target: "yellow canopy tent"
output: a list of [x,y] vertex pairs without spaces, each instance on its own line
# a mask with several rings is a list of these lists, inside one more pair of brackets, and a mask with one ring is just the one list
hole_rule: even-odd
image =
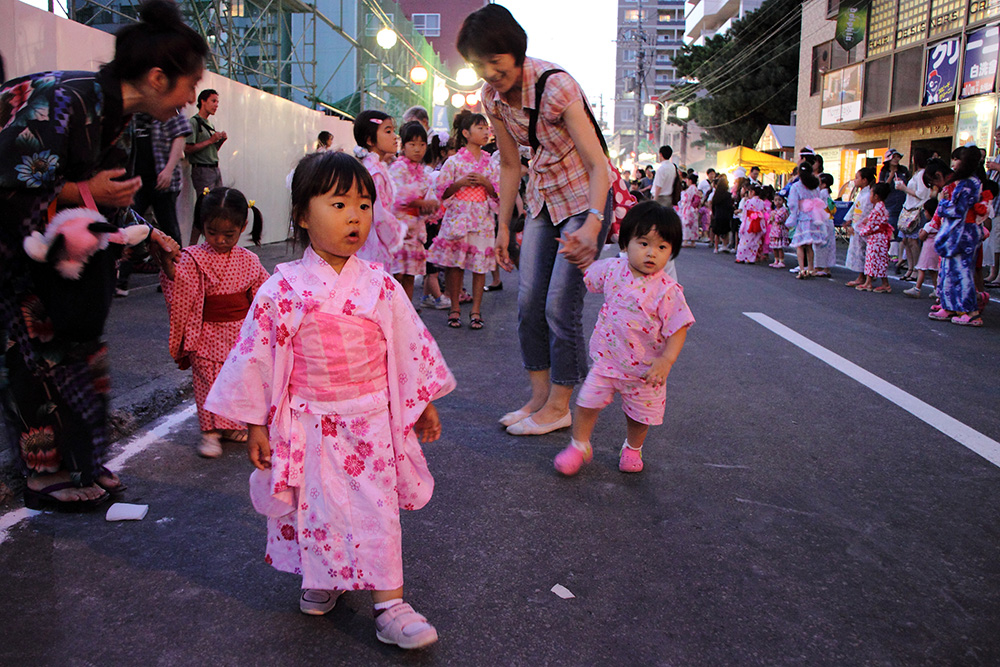
[[739,146],[721,151],[716,155],[717,170],[721,173],[732,171],[739,167],[746,169],[756,166],[764,173],[788,174],[797,168],[797,164],[744,146]]

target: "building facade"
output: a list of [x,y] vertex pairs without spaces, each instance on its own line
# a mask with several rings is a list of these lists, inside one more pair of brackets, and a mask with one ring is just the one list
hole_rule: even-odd
[[423,35],[439,55],[450,76],[454,77],[458,70],[465,66],[465,62],[455,46],[459,30],[466,16],[487,4],[485,0],[399,0],[400,9],[407,18],[412,21],[415,30]]
[[996,71],[1000,28],[1000,1],[984,0],[873,0],[868,7],[862,42],[846,52],[835,39],[840,0],[809,0],[803,7],[797,111],[797,148],[808,144],[823,155],[827,171],[834,175],[840,187],[862,166],[879,166],[884,151],[891,147],[903,153],[905,164],[918,146],[946,158],[954,147],[973,142],[993,156],[998,151],[992,139],[997,123]]
[[747,14],[756,10],[761,6],[763,0],[688,0],[685,18],[685,33],[684,38],[686,43],[700,46],[704,44],[705,40],[717,34],[722,34],[726,32],[734,21],[744,18]]
[[[663,108],[669,105],[669,91],[679,80],[674,63],[674,57],[684,43],[684,0],[619,0],[617,19],[616,87],[613,144],[621,154],[651,155],[665,139],[667,131],[681,133],[681,126],[660,125]],[[649,118],[642,113],[644,105],[653,102],[661,107],[655,116]]]

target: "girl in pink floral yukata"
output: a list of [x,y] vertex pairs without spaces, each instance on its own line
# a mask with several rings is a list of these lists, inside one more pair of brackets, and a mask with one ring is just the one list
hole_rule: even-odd
[[642,447],[650,425],[662,424],[665,411],[665,382],[685,342],[687,329],[695,321],[683,296],[683,288],[667,275],[663,267],[681,251],[682,225],[675,211],[652,201],[644,201],[633,207],[622,221],[618,243],[627,256],[596,261],[585,270],[584,281],[589,291],[603,292],[605,299],[590,345],[592,365],[577,398],[571,443],[555,457],[554,466],[563,475],[573,475],[594,457],[590,440],[598,415],[612,400],[615,393],[621,394],[627,425],[627,437],[620,451],[619,468],[622,472],[639,472],[643,469]]
[[258,292],[239,337],[205,404],[211,411],[249,424],[248,456],[257,468],[250,477],[250,496],[257,511],[267,516],[266,562],[278,570],[302,575],[301,612],[317,616],[330,611],[343,590],[372,590],[377,639],[404,648],[418,648],[437,641],[437,631],[403,599],[400,509],[418,509],[429,501],[434,485],[419,443],[439,439],[442,425],[432,401],[450,392],[456,384],[434,340],[420,320],[400,285],[378,265],[356,257],[372,229],[372,210],[377,198],[374,180],[360,162],[342,152],[309,154],[297,165],[292,182],[292,214],[298,239],[308,245],[301,260],[281,264]]
[[401,156],[395,160],[388,170],[395,192],[395,213],[398,220],[406,226],[406,233],[402,246],[394,255],[391,270],[404,289],[408,297],[412,299],[415,276],[425,274],[427,252],[424,246],[427,239],[427,220],[440,206],[439,202],[426,196],[434,181],[434,171],[423,162],[427,149],[427,134],[422,124],[416,120],[403,125],[400,131],[400,139],[403,151]]
[[446,288],[452,304],[447,323],[452,328],[462,327],[459,300],[465,269],[473,272],[472,309],[470,316],[470,329],[482,329],[484,325],[481,309],[486,273],[495,269],[496,261],[493,247],[495,240],[495,218],[490,202],[498,200],[499,174],[496,166],[482,147],[490,139],[490,126],[485,116],[468,112],[455,120],[459,129],[458,139],[460,150],[445,163],[438,175],[434,197],[444,202],[445,212],[441,227],[428,252],[429,261],[441,267],[446,267]]

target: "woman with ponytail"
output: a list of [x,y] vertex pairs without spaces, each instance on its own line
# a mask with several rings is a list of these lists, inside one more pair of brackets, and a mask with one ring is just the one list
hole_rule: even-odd
[[[19,77],[0,85],[0,350],[0,370],[7,379],[5,407],[8,423],[18,429],[23,472],[28,476],[24,502],[29,508],[79,512],[93,509],[124,490],[124,484],[103,464],[110,443],[107,420],[107,348],[101,339],[115,285],[115,264],[123,246],[113,244],[91,256],[76,279],[63,276],[52,263],[32,261],[24,248],[24,240],[44,231],[57,210],[86,207],[81,215],[102,217],[119,228],[136,222],[128,208],[142,180],[126,170],[133,139],[129,130],[132,113],[143,112],[164,123],[193,101],[208,50],[204,39],[182,21],[177,5],[166,0],[150,0],[140,7],[139,20],[118,30],[114,58],[97,72],[53,71]],[[170,263],[179,251],[178,243],[159,230],[151,230],[151,250]]]

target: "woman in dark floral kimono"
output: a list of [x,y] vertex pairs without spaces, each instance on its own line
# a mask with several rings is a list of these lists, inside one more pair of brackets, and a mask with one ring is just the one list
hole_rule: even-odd
[[[105,217],[121,227],[131,222],[128,207],[141,182],[126,171],[132,141],[128,129],[132,112],[144,112],[165,122],[193,100],[208,49],[203,39],[182,21],[176,6],[167,0],[152,0],[141,7],[141,20],[118,31],[114,60],[96,73],[60,71],[39,73],[7,81],[0,90],[0,388],[7,421],[18,443],[23,469],[28,476],[25,503],[29,508],[77,511],[92,509],[125,489],[120,480],[102,464],[109,445],[107,422],[107,349],[101,339],[115,284],[115,261],[122,247],[112,245],[91,257],[77,280],[64,278],[49,264],[29,260],[22,243],[34,230],[43,232],[52,214],[58,209],[84,206],[88,191]],[[153,229],[151,247],[168,262],[180,251],[172,239]]]

